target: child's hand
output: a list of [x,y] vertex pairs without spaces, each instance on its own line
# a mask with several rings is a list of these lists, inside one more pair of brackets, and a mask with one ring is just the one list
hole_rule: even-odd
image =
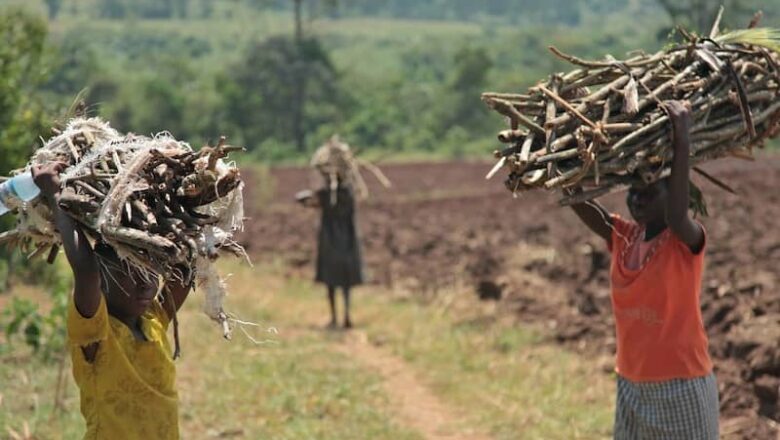
[[43,165],[37,165],[32,167],[32,174],[34,182],[44,196],[50,199],[58,194],[61,189],[61,183],[59,175],[65,168],[67,164],[60,162],[53,162]]
[[314,197],[314,193],[310,190],[302,190],[295,194],[295,200],[300,203],[304,204]]
[[[673,129],[673,133],[675,140],[687,139],[691,130],[692,122],[690,103],[681,101],[668,101],[664,103],[664,108],[668,115],[672,123]],[[675,142],[674,145],[680,145],[680,142]]]

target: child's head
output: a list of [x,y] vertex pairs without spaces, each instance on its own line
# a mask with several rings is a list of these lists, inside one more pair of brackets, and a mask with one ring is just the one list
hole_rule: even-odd
[[99,242],[94,248],[99,262],[101,287],[106,299],[106,303],[109,313],[118,317],[139,317],[144,313],[158,292],[159,285],[156,279],[147,279],[131,269],[128,264],[121,260],[114,249],[109,245]]
[[665,221],[665,208],[668,195],[667,179],[663,179],[647,185],[635,185],[630,188],[627,195],[626,202],[631,215],[635,221],[641,224],[660,223]]

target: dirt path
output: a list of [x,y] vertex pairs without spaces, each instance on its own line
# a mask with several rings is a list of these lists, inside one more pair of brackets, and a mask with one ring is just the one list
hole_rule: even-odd
[[412,368],[407,365],[405,361],[370,343],[365,332],[353,331],[347,334],[338,348],[365,366],[381,375],[384,380],[384,390],[404,425],[416,430],[429,440],[487,440],[491,438],[479,432],[455,432],[461,416],[442,402],[423,384],[418,380]]

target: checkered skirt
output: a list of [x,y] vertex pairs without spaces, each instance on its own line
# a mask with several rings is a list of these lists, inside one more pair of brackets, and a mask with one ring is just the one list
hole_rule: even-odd
[[719,435],[718,430],[719,405],[717,383],[714,374],[692,379],[681,379],[652,383],[637,383],[618,376],[614,438],[616,440],[717,440]]

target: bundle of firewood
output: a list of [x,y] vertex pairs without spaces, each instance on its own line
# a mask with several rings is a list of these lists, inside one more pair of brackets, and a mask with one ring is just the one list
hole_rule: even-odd
[[[176,140],[166,132],[152,138],[130,134],[122,136],[102,120],[77,118],[71,121],[64,130],[51,139],[34,154],[28,166],[56,161],[69,165],[61,175],[62,187],[58,204],[65,213],[77,221],[90,239],[108,244],[137,272],[148,276],[189,277],[192,272],[207,289],[207,314],[220,322],[228,334],[227,317],[220,307],[225,288],[215,276],[208,264],[222,252],[244,256],[243,250],[233,239],[233,233],[242,227],[243,215],[241,181],[237,168],[222,161],[230,152],[241,149],[225,145],[223,137],[215,147],[206,146],[195,152],[188,144]],[[49,248],[50,260],[57,256],[59,237],[54,232],[49,209],[39,200],[19,208],[17,229],[4,234],[5,241],[34,248],[32,255],[45,254]]]
[[[780,32],[767,29],[748,29],[718,36],[716,23],[710,38],[701,38],[682,32],[687,42],[667,48],[653,55],[639,54],[623,61],[610,58],[600,61],[586,61],[550,48],[555,55],[579,67],[569,73],[553,75],[530,89],[527,94],[485,93],[482,97],[489,107],[508,118],[511,128],[498,133],[499,141],[509,145],[494,153],[498,161],[488,178],[502,168],[510,170],[505,186],[514,193],[535,188],[582,188],[583,192],[563,198],[561,204],[570,204],[601,196],[639,182],[651,183],[668,175],[672,154],[670,137],[672,128],[663,103],[668,100],[684,100],[691,105],[693,123],[691,135],[691,165],[726,156],[750,158],[752,149],[780,132]],[[719,185],[726,186],[699,169],[693,168]]]
[[339,183],[352,188],[360,199],[366,199],[369,195],[368,187],[359,168],[367,168],[385,188],[392,187],[391,183],[378,167],[367,161],[356,157],[349,145],[341,140],[338,135],[334,135],[324,144],[317,149],[313,155],[310,164],[315,169],[322,175],[328,185],[331,192],[331,203],[336,204],[336,190]]

